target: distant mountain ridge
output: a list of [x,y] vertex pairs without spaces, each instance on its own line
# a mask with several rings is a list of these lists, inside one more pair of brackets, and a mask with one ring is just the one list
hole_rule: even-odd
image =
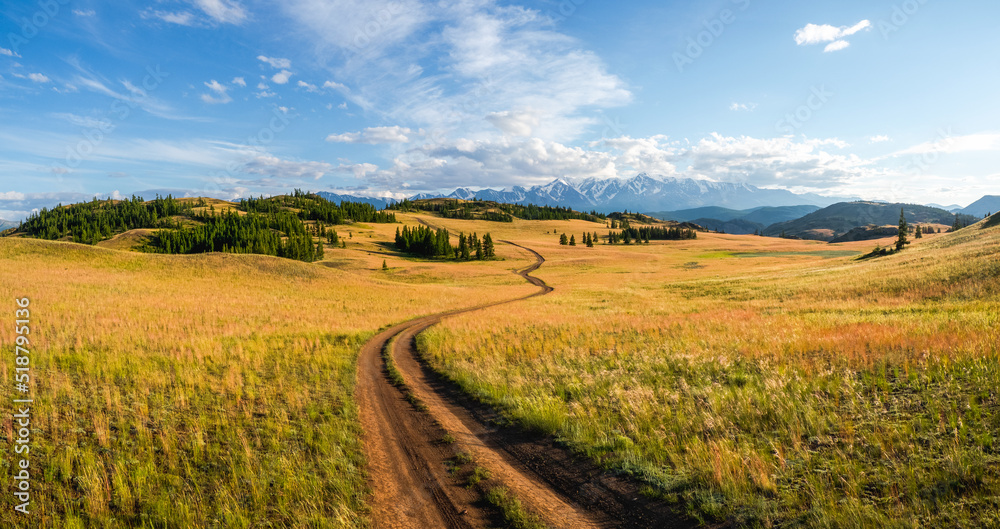
[[972,204],[958,211],[960,213],[975,216],[981,218],[988,214],[1000,212],[1000,196],[992,195],[987,195]]
[[707,229],[733,234],[751,234],[761,232],[768,226],[780,222],[788,221],[800,218],[822,208],[812,205],[798,205],[794,206],[760,207],[743,210],[736,210],[712,206],[685,210],[649,213],[649,215],[661,219],[695,223]]
[[794,206],[806,204],[823,207],[846,199],[809,194],[799,195],[786,190],[764,189],[742,183],[713,182],[701,180],[667,177],[655,177],[642,173],[630,179],[604,179],[590,178],[575,182],[557,179],[547,184],[528,187],[516,186],[504,190],[459,188],[447,195],[419,194],[412,199],[445,197],[469,200],[475,198],[507,203],[564,206],[580,211],[597,211],[603,213],[622,211],[673,211],[708,206],[715,206],[740,210],[769,206]]
[[869,225],[880,226],[898,224],[901,208],[905,213],[908,223],[939,224],[951,225],[955,219],[955,214],[942,209],[910,204],[866,202],[847,202],[832,205],[794,220],[773,224],[763,231],[764,236],[778,236],[782,234],[812,240],[830,241],[856,228]]
[[11,228],[15,228],[19,226],[19,222],[10,221],[2,219],[0,219],[0,232]]

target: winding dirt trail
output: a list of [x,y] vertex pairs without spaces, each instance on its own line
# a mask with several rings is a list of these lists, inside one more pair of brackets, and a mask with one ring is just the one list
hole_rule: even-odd
[[[569,457],[564,450],[551,447],[539,449],[535,441],[525,443],[489,425],[489,416],[459,395],[418,359],[415,349],[415,336],[447,317],[507,304],[550,293],[553,289],[532,275],[546,260],[532,249],[507,241],[498,241],[530,251],[537,262],[516,272],[540,290],[519,298],[421,317],[384,330],[364,345],[360,353],[356,391],[363,430],[376,528],[478,528],[492,525],[476,496],[445,464],[459,450],[471,454],[477,465],[488,469],[495,480],[510,488],[528,509],[540,515],[548,526],[562,528],[631,527],[684,527],[672,513],[652,513],[637,496],[635,488]],[[382,354],[387,346],[410,391],[427,407],[421,412],[387,379]],[[445,433],[456,439],[454,445],[442,441]]]

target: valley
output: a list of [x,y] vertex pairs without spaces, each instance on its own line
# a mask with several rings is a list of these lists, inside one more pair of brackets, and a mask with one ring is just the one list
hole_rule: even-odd
[[[329,244],[315,263],[268,256],[228,253],[177,255],[136,252],[154,233],[126,231],[94,246],[16,237],[0,238],[4,296],[30,296],[38,314],[35,396],[42,430],[35,456],[43,471],[37,511],[43,526],[130,527],[147,520],[153,525],[238,526],[265,519],[275,526],[386,527],[556,527],[830,526],[976,525],[996,510],[998,413],[997,328],[1000,233],[993,219],[957,231],[919,239],[898,255],[857,262],[875,243],[890,247],[894,239],[839,243],[699,232],[696,239],[606,244],[609,218],[489,221],[479,218],[482,205],[461,216],[413,209],[393,211],[396,222],[337,224],[343,245]],[[496,245],[496,259],[428,259],[405,255],[393,247],[394,232],[404,226],[448,230],[454,247],[460,233],[490,234]],[[562,233],[581,241],[591,231],[600,235],[593,247],[559,244]]]

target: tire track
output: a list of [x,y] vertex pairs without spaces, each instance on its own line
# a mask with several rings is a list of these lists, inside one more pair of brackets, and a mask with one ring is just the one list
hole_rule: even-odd
[[[483,415],[443,385],[438,375],[421,363],[415,349],[415,336],[445,318],[545,295],[554,290],[543,281],[530,275],[546,261],[537,251],[509,241],[497,241],[526,250],[536,259],[532,265],[515,272],[540,290],[524,297],[416,318],[384,330],[366,343],[360,353],[356,393],[363,430],[376,528],[476,528],[489,526],[487,515],[477,502],[478,498],[446,470],[445,462],[454,455],[455,448],[440,441],[446,432],[456,439],[456,446],[473,455],[474,459],[551,527],[582,528],[611,527],[687,527],[673,513],[651,512],[645,500],[638,499],[637,487],[605,475],[589,463],[581,463],[557,448],[523,450],[526,444],[497,438],[497,429],[486,426]],[[389,347],[393,358],[408,387],[427,408],[426,413],[417,411],[398,388],[392,386],[385,374],[382,352]],[[586,507],[576,504],[582,497]]]

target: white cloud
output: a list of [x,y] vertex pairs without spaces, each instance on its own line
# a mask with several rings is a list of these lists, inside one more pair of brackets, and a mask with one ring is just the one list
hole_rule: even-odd
[[287,69],[291,67],[291,60],[284,58],[271,58],[261,55],[256,58],[259,60],[266,63],[272,67],[276,69]]
[[742,111],[751,112],[755,110],[758,104],[754,103],[740,103],[734,102],[730,105],[729,109],[733,111]]
[[869,137],[869,143],[874,144],[881,143],[891,141],[891,139],[886,135],[877,135]]
[[348,106],[346,102],[342,102],[337,108],[344,110],[348,110]]
[[378,171],[378,166],[370,163],[361,163],[357,164],[342,164],[335,169],[337,172],[347,172],[352,174],[356,178],[360,179],[365,178],[368,174],[372,174]]
[[272,82],[281,85],[287,84],[289,80],[293,73],[287,70],[283,70],[276,74],[271,77]]
[[848,41],[844,40],[838,40],[831,43],[824,48],[824,52],[827,53],[842,50],[847,48],[851,45]]
[[802,188],[822,189],[840,186],[877,173],[872,167],[872,160],[864,160],[854,155],[829,153],[826,148],[844,149],[850,145],[836,139],[804,139],[797,141],[791,137],[764,139],[748,137],[727,137],[714,133],[678,153],[689,164],[684,173],[688,176],[718,181],[743,181],[759,186],[794,186]]
[[91,17],[95,15],[96,13],[93,9],[83,10],[77,9],[73,9],[72,11],[75,15],[85,17]]
[[24,193],[15,191],[8,191],[6,192],[0,192],[0,200],[9,201],[21,201],[25,200],[26,196]]
[[540,119],[537,112],[529,110],[519,112],[511,111],[495,112],[487,115],[486,119],[498,129],[507,135],[524,137],[531,136],[534,130],[540,123]]
[[869,29],[873,26],[869,20],[864,20],[851,27],[844,26],[838,27],[830,25],[824,25],[808,24],[803,28],[796,31],[794,39],[798,45],[809,45],[840,40],[845,37],[853,35],[860,31]]
[[295,179],[310,178],[315,180],[334,170],[331,164],[323,162],[306,162],[281,159],[269,154],[256,155],[242,167],[242,171],[249,174],[268,176],[278,178],[291,178]]
[[198,7],[216,22],[219,23],[239,25],[246,20],[248,16],[245,10],[238,2],[231,0],[192,0]]
[[144,18],[157,18],[166,22],[179,25],[188,26],[194,26],[197,22],[193,13],[187,11],[175,12],[170,12],[154,10],[147,10],[140,15]]
[[[600,57],[585,49],[581,41],[558,32],[552,19],[534,10],[482,1],[433,3],[413,0],[344,0],[332,3],[324,0],[291,0],[283,4],[287,13],[301,24],[315,41],[317,58],[330,65],[330,57],[346,57],[330,70],[340,82],[350,85],[350,92],[335,86],[351,103],[386,119],[452,137],[476,137],[523,132],[529,126],[532,135],[547,140],[569,142],[582,136],[600,123],[596,110],[628,104],[632,96],[622,80],[609,72]],[[422,68],[432,57],[438,67],[429,72]],[[530,111],[539,120],[536,126],[525,112]]]
[[411,133],[411,129],[397,126],[389,127],[377,127],[367,128],[360,132],[349,133],[345,133],[337,135],[332,134],[327,137],[325,141],[340,143],[371,144],[394,143],[405,143],[411,141],[407,135]]
[[922,143],[894,153],[890,156],[921,155],[919,154],[939,153],[952,154],[970,152],[1000,152],[1000,133],[979,133],[970,135],[956,136],[944,134],[936,141]]
[[266,90],[261,90],[263,91],[257,92],[256,91],[255,95],[258,99],[263,98],[267,98],[276,96],[277,94],[274,92]]
[[667,136],[658,135],[648,138],[633,138],[626,136],[590,143],[591,147],[605,146],[611,150],[617,172],[644,173],[663,175],[672,175],[677,172],[676,167],[679,151],[677,146],[669,142]]
[[347,91],[347,87],[345,85],[332,81],[326,81],[322,86],[323,89],[330,89],[334,90]]
[[244,78],[242,77],[236,77],[231,81],[234,85],[242,87],[246,87],[246,83]]
[[261,90],[267,90],[269,87],[270,86],[263,82],[259,82],[257,86],[258,89]]
[[228,88],[214,80],[204,83],[211,91],[215,92],[215,96],[206,93],[201,95],[202,101],[209,104],[225,104],[231,102],[232,98],[227,94]]
[[28,73],[27,78],[34,82],[39,83],[47,83],[51,81],[48,77],[43,74],[39,73]]
[[303,88],[307,91],[314,93],[319,91],[318,86],[300,80],[297,84],[298,87]]
[[0,47],[0,55],[2,55],[14,57],[21,57],[20,55],[13,51],[12,50]]

